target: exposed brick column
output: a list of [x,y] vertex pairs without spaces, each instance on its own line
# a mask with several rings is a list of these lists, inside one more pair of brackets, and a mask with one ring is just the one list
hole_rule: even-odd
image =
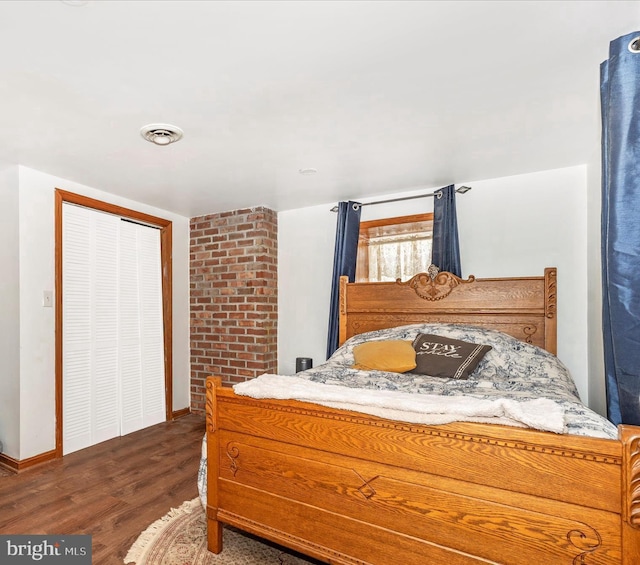
[[191,410],[202,413],[205,409],[205,378],[210,375],[220,376],[226,386],[253,378],[266,372],[277,373],[277,213],[269,209],[257,207],[192,218],[190,222],[190,328],[191,350]]

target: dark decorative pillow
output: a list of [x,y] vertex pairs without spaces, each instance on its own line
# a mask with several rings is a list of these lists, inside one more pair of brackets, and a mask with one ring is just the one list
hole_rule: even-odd
[[413,373],[439,377],[458,379],[467,379],[487,352],[491,350],[491,346],[472,343],[431,334],[418,334],[412,343],[416,353],[416,368],[411,371]]

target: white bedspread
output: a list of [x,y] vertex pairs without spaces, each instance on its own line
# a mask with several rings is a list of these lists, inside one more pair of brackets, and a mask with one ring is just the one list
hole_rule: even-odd
[[501,398],[490,399],[467,396],[446,396],[404,393],[396,391],[363,389],[318,383],[293,376],[265,374],[257,378],[234,386],[236,394],[255,398],[292,399],[311,402],[326,406],[360,412],[385,418],[413,423],[436,425],[460,421],[467,421],[510,425],[560,433],[565,429],[564,409],[553,401],[543,398],[528,400]]

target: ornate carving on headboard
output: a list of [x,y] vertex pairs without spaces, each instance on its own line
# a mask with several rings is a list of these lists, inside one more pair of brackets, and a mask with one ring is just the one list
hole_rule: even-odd
[[430,301],[435,301],[440,300],[449,295],[454,288],[461,284],[467,284],[475,281],[475,277],[471,275],[466,281],[449,272],[444,271],[437,274],[433,278],[427,273],[419,273],[406,282],[402,282],[399,278],[396,282],[397,284],[406,285],[412,288],[420,298]]
[[341,276],[339,282],[340,286],[339,299],[339,311],[341,315],[346,315],[346,285],[349,280],[345,277]]
[[531,336],[532,336],[536,333],[538,328],[535,326],[525,326],[521,329],[526,337],[525,342],[531,344],[533,343]]
[[557,310],[557,272],[555,268],[553,269],[545,269],[545,293],[546,297],[545,302],[545,314],[547,318],[554,318]]

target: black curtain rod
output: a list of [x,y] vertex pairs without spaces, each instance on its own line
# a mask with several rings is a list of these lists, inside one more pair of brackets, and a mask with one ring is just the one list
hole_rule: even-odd
[[[437,190],[432,193],[425,194],[398,198],[365,203],[360,203],[361,207],[369,205],[373,205],[380,204],[389,203],[427,197],[433,197],[440,192]],[[463,194],[469,191],[473,187],[465,186],[461,186],[455,190],[457,191],[455,192]],[[334,206],[330,211],[335,212],[339,210],[338,206]]]

